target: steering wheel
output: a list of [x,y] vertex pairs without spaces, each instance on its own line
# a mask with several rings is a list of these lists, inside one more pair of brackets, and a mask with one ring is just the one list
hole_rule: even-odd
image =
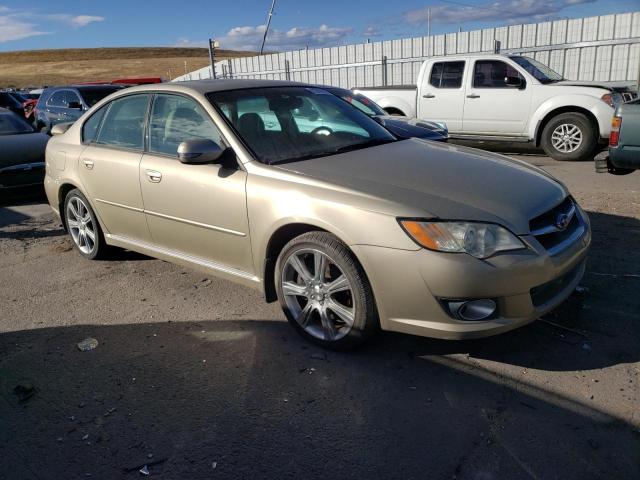
[[316,128],[311,131],[311,134],[318,135],[328,136],[332,134],[333,130],[328,127],[324,126],[321,126]]

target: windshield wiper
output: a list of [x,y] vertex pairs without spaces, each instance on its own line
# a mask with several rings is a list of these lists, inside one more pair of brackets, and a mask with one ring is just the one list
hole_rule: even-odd
[[394,139],[373,139],[368,141],[354,144],[346,145],[337,148],[331,153],[342,153],[355,150],[381,145],[397,141]]

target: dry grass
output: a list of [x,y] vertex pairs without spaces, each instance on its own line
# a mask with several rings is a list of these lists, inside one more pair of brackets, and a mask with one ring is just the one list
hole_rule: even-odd
[[[10,52],[0,52],[0,87],[14,86],[19,87],[66,84],[80,82],[106,81],[126,77],[159,77],[170,79],[185,73],[185,69],[191,71],[201,68],[209,64],[208,50],[204,48],[153,48],[105,48],[83,49],[41,50]],[[221,50],[217,54],[217,59],[222,59],[254,55],[256,53]]]

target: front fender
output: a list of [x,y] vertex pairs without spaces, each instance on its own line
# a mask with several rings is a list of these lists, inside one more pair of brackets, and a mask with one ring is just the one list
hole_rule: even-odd
[[536,109],[531,118],[528,133],[530,139],[536,139],[546,117],[559,109],[559,113],[570,111],[572,108],[578,111],[585,110],[591,113],[595,118],[598,124],[599,133],[601,138],[608,138],[610,133],[611,123],[611,119],[614,113],[614,109],[598,98],[589,95],[579,94],[572,94],[552,97],[546,100]]

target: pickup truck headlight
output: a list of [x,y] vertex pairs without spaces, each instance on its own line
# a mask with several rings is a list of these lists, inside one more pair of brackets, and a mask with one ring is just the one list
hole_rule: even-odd
[[400,220],[400,224],[408,235],[421,246],[431,250],[454,253],[466,253],[480,259],[488,258],[498,252],[503,251],[516,250],[526,248],[522,241],[505,228],[495,224],[470,222]]

